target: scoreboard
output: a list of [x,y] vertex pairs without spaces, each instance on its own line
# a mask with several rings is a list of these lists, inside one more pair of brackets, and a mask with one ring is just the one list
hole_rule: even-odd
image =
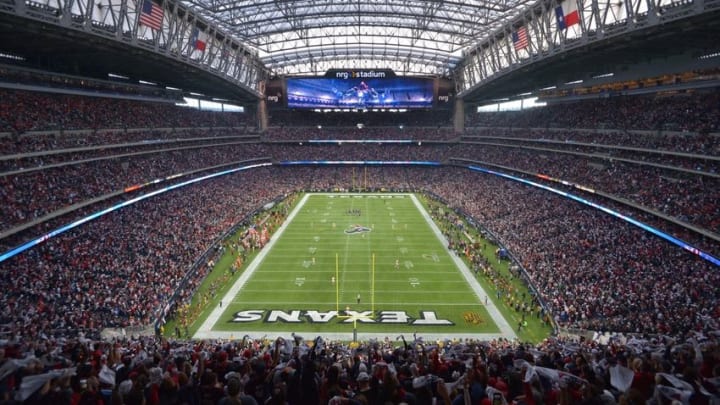
[[450,108],[454,87],[450,80],[430,77],[399,77],[391,70],[360,70],[352,69],[346,70],[334,69],[327,71],[323,77],[291,77],[274,79],[268,82],[265,89],[265,96],[269,108],[348,110],[381,110]]

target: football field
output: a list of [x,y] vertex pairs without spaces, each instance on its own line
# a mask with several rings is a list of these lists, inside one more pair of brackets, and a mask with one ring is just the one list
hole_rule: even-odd
[[426,339],[459,338],[514,338],[515,334],[461,259],[447,250],[442,234],[414,194],[316,194],[305,194],[283,224],[228,291],[195,334],[195,338],[231,338],[288,335],[293,332],[339,340],[353,340],[354,333],[361,340],[416,333]]

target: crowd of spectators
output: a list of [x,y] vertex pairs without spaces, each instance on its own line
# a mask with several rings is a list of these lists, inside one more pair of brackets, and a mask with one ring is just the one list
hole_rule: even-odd
[[[451,153],[455,156],[542,174],[571,182],[622,198],[716,234],[720,233],[720,210],[717,203],[717,175],[720,171],[717,159],[720,154],[720,136],[716,135],[719,111],[717,107],[718,91],[707,91],[674,96],[644,96],[585,101],[514,112],[470,114],[471,125],[478,125],[467,130],[463,139],[477,144],[459,144]],[[705,247],[716,252],[717,240],[708,239]],[[625,130],[605,130],[601,128],[617,128]],[[676,169],[665,169],[658,166],[669,166]],[[622,148],[637,148],[641,150],[628,150]]]
[[130,158],[149,154],[168,153],[174,151],[209,148],[224,146],[248,145],[248,142],[253,142],[250,147],[257,145],[256,140],[237,136],[226,136],[228,137],[200,138],[154,142],[154,141],[131,144],[110,145],[106,146],[47,152],[25,155],[9,159],[0,159],[0,173],[18,174],[51,168],[62,165],[79,164],[89,161]]
[[0,217],[0,230],[7,230],[17,225],[32,221],[56,210],[132,186],[190,171],[262,156],[262,149],[260,145],[252,143],[236,143],[228,145],[212,147],[208,145],[176,150],[165,150],[169,147],[154,147],[155,152],[132,156],[113,157],[117,151],[111,150],[108,158],[9,175],[0,176],[0,198],[3,202]]
[[504,340],[453,340],[425,341],[420,334],[407,339],[402,336],[350,345],[317,337],[311,340],[295,334],[273,339],[246,336],[234,341],[201,341],[163,340],[152,337],[128,336],[111,341],[98,341],[84,337],[67,339],[9,340],[3,342],[0,381],[2,398],[9,403],[48,404],[199,404],[360,405],[393,404],[429,405],[560,404],[715,404],[719,397],[720,360],[717,334],[690,334],[681,339],[662,337],[643,339],[621,336],[588,340],[550,338],[536,345]]
[[[447,148],[422,148],[369,145],[352,145],[341,148],[321,147],[292,148],[288,146],[271,148],[269,152],[276,160],[311,159],[333,160],[340,156],[345,160],[361,160],[365,158],[377,160],[423,160],[444,161],[448,156],[473,159],[528,170],[532,170],[595,188],[639,203],[679,219],[718,232],[717,197],[704,191],[717,188],[709,187],[707,182],[715,182],[714,178],[707,179],[668,175],[666,171],[623,163],[618,160],[607,159],[607,164],[578,163],[578,156],[560,155],[552,159],[545,159],[545,154],[513,149],[511,153],[498,147],[477,146],[467,148],[462,144],[456,148],[460,154],[446,154]],[[165,132],[103,132],[88,134],[67,134],[57,133],[40,136],[6,137],[2,138],[3,150],[13,153],[40,152],[53,150],[53,154],[3,160],[4,170],[17,170],[130,152],[157,151],[156,143],[165,147],[198,145],[215,140],[200,140],[189,143],[185,138],[199,136],[203,138],[216,137],[225,139],[232,136],[225,132],[180,130]],[[502,137],[516,137],[520,134],[542,140],[548,139],[569,141],[574,152],[589,152],[573,143],[579,142],[640,147],[656,150],[714,154],[718,147],[717,137],[708,135],[645,135],[622,133],[589,133],[561,131],[532,131],[528,133],[499,129]],[[370,128],[271,128],[266,139],[279,140],[318,138],[353,139],[393,139],[407,135],[412,139],[446,139],[454,133],[450,128]],[[44,173],[37,172],[30,175],[13,178],[9,189],[33,189],[26,182],[56,189],[47,192],[56,203],[47,205],[41,197],[37,202],[9,196],[8,200],[15,201],[6,208],[17,220],[8,222],[13,225],[67,205],[69,201],[98,196],[96,192],[80,193],[75,190],[54,186],[52,182],[35,181],[37,176],[44,177]],[[640,156],[642,160],[653,163],[662,162],[694,170],[716,172],[716,164],[711,160],[645,154]],[[118,145],[114,142],[134,142],[142,145],[57,154],[57,150],[70,147]],[[83,172],[102,171],[106,160],[73,167]],[[24,92],[11,92],[26,98],[49,98],[43,102],[50,105],[54,96]],[[619,158],[632,158],[634,152],[605,149],[609,156]],[[95,99],[71,96],[89,105],[97,104]],[[39,125],[51,126],[52,114],[42,119]],[[636,179],[629,182],[616,182],[616,175]],[[101,176],[104,181],[116,184],[112,176]],[[651,188],[646,177],[648,172],[653,172]],[[74,177],[52,174],[53,178]],[[256,150],[250,154],[256,156],[263,153]],[[146,104],[135,102],[141,110]],[[524,155],[522,159],[511,159],[518,155]],[[20,205],[20,209],[12,209],[11,205]],[[123,166],[136,158],[128,158]],[[235,150],[231,147],[229,152],[235,154]],[[71,170],[58,168],[53,171]],[[699,193],[688,193],[696,189]]]
[[147,325],[159,304],[170,296],[189,267],[223,231],[242,220],[248,213],[275,197],[291,191],[278,179],[268,188],[266,183],[270,175],[263,168],[201,183],[189,192],[175,191],[158,198],[137,203],[132,209],[116,211],[14,258],[3,264],[2,284],[7,292],[3,297],[3,332],[33,337],[58,330],[95,329],[108,326]]
[[[56,209],[134,184],[141,184],[159,177],[199,168],[207,162],[223,163],[237,161],[236,156],[251,157],[269,156],[276,160],[420,160],[443,161],[450,157],[470,159],[543,174],[573,182],[629,200],[700,227],[718,232],[720,216],[717,212],[715,178],[711,176],[690,176],[655,167],[637,165],[610,158],[600,160],[586,156],[546,151],[539,152],[510,143],[506,146],[461,144],[451,147],[447,144],[349,144],[324,146],[316,145],[237,144],[227,147],[211,146],[215,144],[231,144],[248,140],[219,132],[200,132],[195,135],[203,140],[191,140],[193,131],[185,130],[176,138],[169,138],[161,143],[154,133],[132,133],[135,145],[112,148],[102,148],[72,153],[53,154],[3,160],[3,170],[35,169],[26,173],[3,177],[5,195],[10,202],[5,209],[12,214],[3,216],[10,226],[37,218]],[[182,160],[185,165],[163,164],[163,173],[150,177],[145,165],[162,164],[157,158],[159,151],[174,148],[187,148],[162,155]],[[55,168],[43,167],[52,164],[113,156],[123,153],[136,153],[145,151],[144,155],[99,160]],[[79,185],[68,173],[82,173],[97,172],[96,180]],[[683,158],[696,170],[703,159]],[[88,190],[90,183],[103,183],[104,187]],[[589,153],[593,152],[573,146],[571,152]],[[502,144],[503,140],[488,140],[483,138],[482,143]],[[557,145],[541,145],[548,149],[567,150]],[[127,176],[127,170],[135,168],[138,176]],[[13,194],[24,190],[29,194],[23,198]],[[619,182],[618,177],[631,180]]]
[[469,159],[545,175],[571,182],[628,200],[704,229],[720,234],[720,180],[715,176],[692,175],[656,167],[643,166],[614,159],[599,159],[595,156],[554,153],[548,150],[541,151],[519,148],[513,145],[503,146],[480,144],[458,144],[449,153],[453,157]]
[[451,146],[447,144],[419,144],[414,143],[404,144],[345,144],[330,145],[304,144],[303,145],[293,144],[274,145],[268,144],[264,148],[273,159],[278,161],[293,160],[339,160],[358,161],[373,160],[396,161],[442,161]]
[[44,134],[31,134],[15,137],[8,136],[0,138],[0,148],[3,152],[3,160],[10,160],[9,155],[35,154],[44,152],[70,149],[75,150],[79,148],[95,148],[99,151],[104,150],[111,146],[130,144],[146,144],[151,145],[210,138],[210,142],[219,139],[228,139],[236,137],[256,138],[258,134],[248,129],[215,129],[207,127],[187,128],[156,130],[134,129],[130,131],[114,129],[95,131],[56,131]]
[[[314,145],[282,145],[238,144],[229,146],[215,147],[204,146],[164,154],[165,161],[157,159],[157,153],[114,159],[100,160],[86,163],[32,171],[27,173],[2,177],[3,192],[7,199],[3,229],[32,220],[58,209],[136,184],[140,184],[174,174],[207,167],[206,162],[227,163],[237,161],[236,156],[259,157],[269,156],[277,160],[442,160],[447,156],[468,159],[544,174],[586,186],[633,201],[689,223],[717,232],[718,224],[716,187],[712,187],[716,179],[674,175],[657,168],[646,168],[617,161],[598,163],[591,159],[559,153],[549,159],[547,154],[515,148],[509,153],[508,148],[484,145],[463,145],[456,147],[445,145],[379,145],[375,144],[322,146]],[[73,180],[87,172],[97,173],[94,180],[80,183]],[[618,175],[630,181],[616,182]],[[108,155],[119,152],[111,149]]]
[[[67,154],[55,154],[3,161],[0,166],[8,170],[26,169],[28,171],[0,176],[1,194],[6,203],[2,208],[0,230],[5,230],[42,217],[57,210],[137,184],[144,184],[156,179],[203,168],[254,158],[270,157],[276,160],[405,160],[434,160],[444,155],[449,145],[437,144],[404,144],[400,145],[386,144],[338,145],[330,146],[283,144],[264,144],[244,141],[240,138],[218,139],[213,138],[192,144],[159,144],[151,142],[120,148],[103,148]],[[94,173],[86,181],[78,182],[78,178],[86,177],[86,173]],[[117,157],[121,153],[143,153],[138,155]],[[50,164],[64,163],[71,164],[54,167],[44,167]],[[78,163],[82,159],[91,159],[85,163]]]
[[[517,256],[560,325],[598,330],[618,330],[632,332],[662,331],[675,333],[704,326],[710,321],[711,328],[720,316],[717,293],[708,281],[718,277],[712,265],[678,249],[670,249],[665,242],[640,230],[592,209],[561,199],[549,198],[542,191],[504,181],[493,176],[472,173],[462,169],[446,170],[430,170],[418,184],[451,202],[454,207],[462,210],[492,231],[504,246]],[[697,280],[693,282],[683,282],[679,280]]]
[[405,127],[452,127],[452,109],[435,109],[409,110],[404,112],[376,111],[369,110],[365,111],[343,112],[320,112],[303,109],[280,109],[270,108],[269,113],[269,122],[273,126],[296,127],[300,126],[315,127],[319,125],[323,127],[355,127],[360,123],[365,127],[397,127],[401,124]]
[[263,135],[264,139],[270,141],[305,141],[313,139],[324,140],[402,140],[425,141],[450,141],[458,138],[452,127],[401,127],[397,126],[363,127],[350,126],[349,127],[270,127]]
[[563,128],[558,129],[542,128],[519,128],[470,128],[463,134],[468,140],[492,138],[508,138],[538,141],[551,141],[562,142],[570,146],[583,143],[596,145],[619,146],[652,150],[660,152],[686,153],[709,156],[717,156],[720,152],[720,136],[698,133],[686,133],[666,132],[649,134],[631,131],[605,130],[574,130]]
[[5,86],[21,85],[40,86],[47,88],[63,90],[72,90],[90,93],[97,95],[120,95],[182,101],[182,92],[178,90],[171,90],[163,87],[144,84],[135,84],[125,80],[112,81],[81,76],[76,76],[6,65],[0,65],[0,82]]
[[568,103],[553,103],[541,108],[534,108],[522,111],[488,112],[466,114],[466,128],[475,126],[490,127],[585,128],[590,129],[600,128],[633,130],[667,130],[711,133],[720,131],[720,91],[710,90],[668,95],[664,94],[605,98],[579,101]]
[[174,103],[146,102],[118,99],[0,89],[0,132],[10,132],[17,135],[31,131],[120,128],[153,128],[220,127],[245,127],[249,122],[254,122],[254,118],[251,114],[204,111],[176,106]]

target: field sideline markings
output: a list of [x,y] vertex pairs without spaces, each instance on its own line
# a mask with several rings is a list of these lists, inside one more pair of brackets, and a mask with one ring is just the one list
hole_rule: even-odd
[[[434,266],[430,269],[414,268],[411,270],[402,268],[403,263],[401,260],[401,269],[396,271],[393,267],[394,263],[388,260],[384,263],[377,260],[377,254],[376,257],[376,275],[391,271],[397,274],[409,274],[407,275],[431,273],[435,274],[450,273],[456,274],[456,271],[441,270],[448,267],[446,262],[443,267],[442,263],[430,262],[423,262],[423,266]],[[292,266],[297,265],[297,261],[269,261],[267,262],[273,265],[277,265]],[[299,270],[273,270],[271,274],[282,273],[291,273],[296,274]],[[347,270],[348,273],[367,273],[367,270]],[[381,266],[389,266],[386,268]],[[333,274],[334,272],[334,266],[333,267]],[[334,265],[334,260],[332,264]]]
[[[505,334],[496,332],[480,333],[476,332],[470,333],[465,332],[461,333],[432,332],[426,333],[418,333],[418,336],[423,338],[425,342],[438,341],[445,341],[449,339],[456,339],[463,340],[468,339],[486,341],[501,338],[508,338]],[[269,335],[276,336],[284,336],[288,339],[292,339],[290,335],[298,331],[288,329],[275,331],[262,330],[226,331],[213,331],[212,334],[206,334],[200,338],[225,339],[238,339],[238,335],[247,335],[253,338],[260,339]],[[353,336],[351,332],[325,332],[319,333],[311,332],[307,332],[311,336],[321,335],[325,340],[342,340],[347,341],[352,340]],[[364,332],[357,332],[357,338],[361,341],[367,341],[373,339],[380,341],[388,337],[389,333],[385,332],[374,333]],[[301,333],[306,334],[306,331]]]
[[[308,200],[310,194],[305,194],[276,232],[271,236],[270,240],[263,249],[262,249],[223,297],[221,302],[229,302],[234,299],[245,284],[252,276],[261,263],[288,226]],[[217,306],[211,312],[200,327],[195,333],[194,338],[203,338],[202,336],[212,333],[212,328],[219,320],[226,308]]]
[[[479,302],[483,302],[488,295],[487,293],[473,276],[471,272],[467,266],[458,255],[446,248],[446,250],[459,269],[471,288],[475,293]],[[488,313],[499,328],[502,335],[507,338],[512,339],[518,338],[515,332],[491,300],[487,305],[484,306]],[[415,194],[410,194],[411,199],[434,233],[444,246],[448,246],[448,242],[436,224],[431,218],[428,213],[417,198]]]
[[[263,309],[256,306],[269,305],[291,305],[295,306],[300,305],[306,305],[310,307],[309,310],[317,310],[318,306],[326,306],[329,308],[333,306],[332,304],[329,305],[327,301],[318,302],[302,301],[273,301],[241,300],[231,301],[230,304],[241,304],[251,306],[255,305],[253,309]],[[422,307],[425,306],[465,306],[477,308],[481,307],[481,304],[446,303],[448,302],[437,303],[424,301],[418,302],[404,302],[400,303],[396,302],[376,302],[375,305],[386,305],[390,307],[394,305],[414,305]],[[352,305],[352,308],[356,310],[369,310],[370,303],[364,304],[361,303],[360,306]],[[339,310],[344,313],[344,307]],[[297,309],[302,310],[302,308],[294,308]]]
[[[381,248],[379,249],[373,249],[373,253],[379,254],[377,253],[385,254],[384,257],[395,256],[391,253],[399,253],[399,248]],[[301,245],[296,246],[283,246],[285,251],[291,253],[303,254],[307,250],[300,247]],[[423,248],[426,244],[409,244],[402,242],[403,247],[417,249],[418,250]],[[327,254],[317,254],[316,258],[334,259],[334,254],[331,255]],[[342,235],[344,238],[345,236],[349,239],[358,237],[355,235]],[[416,257],[410,256],[411,258],[424,259],[421,254]],[[283,263],[283,261],[277,259],[273,261],[276,262]],[[307,240],[304,245],[307,247]],[[331,235],[334,236],[341,236],[339,235]],[[286,263],[289,261],[284,261]]]
[[[463,280],[456,281],[452,280],[436,279],[421,279],[420,282],[430,286],[431,288],[435,288],[437,284],[450,285],[458,285],[468,284]],[[401,285],[406,286],[411,282],[407,280],[388,279],[390,280],[378,279],[376,276],[376,286],[379,282],[385,285]],[[271,283],[277,286],[288,282],[288,278],[268,279],[259,279],[257,278],[253,281],[261,283]],[[326,285],[330,280],[308,280],[307,277],[304,281],[304,285]],[[371,281],[364,278],[345,278],[351,282],[367,282],[368,286],[370,285]],[[335,293],[335,289],[333,285],[328,286],[330,292]],[[270,288],[272,289],[261,289],[264,291],[274,291],[276,289]],[[281,289],[277,289],[279,291],[288,291],[288,287]],[[243,289],[242,292],[252,291],[255,289]],[[384,291],[382,290],[376,288],[376,291]],[[422,290],[427,293],[429,290]]]
[[[384,290],[380,290],[376,289],[375,292],[378,293],[390,293],[399,295],[404,294],[423,294],[428,295],[428,291],[424,290],[416,289],[417,290],[398,291],[394,289]],[[288,289],[243,289],[243,293],[283,293],[288,291]],[[326,289],[309,289],[304,288],[295,292],[302,293],[331,293],[334,291],[329,291]],[[407,285],[407,282],[402,283]],[[308,284],[307,282],[304,284]]]

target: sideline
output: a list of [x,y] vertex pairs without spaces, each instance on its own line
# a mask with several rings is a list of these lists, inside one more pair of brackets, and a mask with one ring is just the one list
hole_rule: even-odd
[[[237,296],[239,292],[254,273],[260,264],[279,238],[284,232],[287,227],[293,220],[302,207],[303,207],[311,194],[305,194],[277,231],[271,237],[270,241],[265,245],[243,273],[222,298],[222,302],[229,303]],[[193,336],[194,339],[215,338],[220,336],[216,336],[217,332],[212,331],[212,327],[216,324],[227,307],[216,306]]]

